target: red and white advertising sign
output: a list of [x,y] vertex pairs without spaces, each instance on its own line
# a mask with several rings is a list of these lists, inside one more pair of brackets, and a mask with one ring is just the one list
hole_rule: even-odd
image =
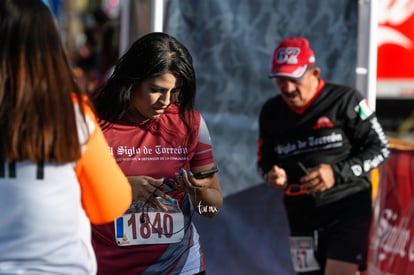
[[407,97],[414,97],[414,0],[379,0],[378,15],[378,38],[377,75],[377,97],[392,97],[396,98]]
[[406,150],[392,149],[391,157],[381,168],[380,180],[378,194],[375,204],[374,216],[371,233],[369,258],[368,263],[368,274],[377,275],[410,275],[414,274],[414,174],[412,171],[412,164],[414,161],[414,149]]

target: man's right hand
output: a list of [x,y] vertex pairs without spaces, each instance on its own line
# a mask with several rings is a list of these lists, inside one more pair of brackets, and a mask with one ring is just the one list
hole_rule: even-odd
[[265,180],[272,188],[277,189],[284,189],[287,185],[287,177],[286,173],[284,169],[276,165],[274,165],[270,171],[265,175]]

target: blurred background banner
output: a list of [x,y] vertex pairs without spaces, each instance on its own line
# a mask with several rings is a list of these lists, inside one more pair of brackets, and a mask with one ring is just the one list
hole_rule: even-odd
[[307,37],[316,54],[316,63],[321,69],[322,77],[328,80],[355,86],[356,48],[358,8],[357,1],[340,0],[300,1],[272,0],[253,1],[248,0],[204,1],[181,0],[168,2],[165,26],[165,31],[175,36],[185,44],[193,55],[198,82],[197,107],[205,117],[211,133],[217,161],[221,170],[219,175],[222,182],[225,195],[230,195],[260,183],[256,170],[256,157],[258,129],[258,115],[263,102],[278,93],[273,80],[268,77],[274,49],[282,38],[292,36],[302,36]]
[[387,98],[399,96],[404,98],[414,96],[414,64],[412,61],[414,57],[414,1],[410,0],[399,0],[395,1],[380,1],[378,24],[378,69],[377,73],[378,79],[378,96]]
[[380,172],[380,180],[374,208],[374,217],[372,225],[372,229],[369,262],[369,266],[370,274],[393,274],[404,275],[412,274],[414,267],[414,171],[412,168],[414,161],[414,143],[404,142],[397,140],[392,140],[392,151],[390,160],[381,167]]

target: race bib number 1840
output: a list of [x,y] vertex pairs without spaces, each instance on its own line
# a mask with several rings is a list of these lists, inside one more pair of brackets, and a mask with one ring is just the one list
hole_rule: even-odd
[[[115,221],[115,236],[118,246],[125,246],[149,244],[153,244],[176,243],[182,241],[184,234],[184,217],[176,201],[175,200],[175,205],[167,207],[172,210],[168,211],[151,208],[144,211],[140,210],[134,211],[129,211],[124,215]],[[166,203],[170,202],[162,201]]]

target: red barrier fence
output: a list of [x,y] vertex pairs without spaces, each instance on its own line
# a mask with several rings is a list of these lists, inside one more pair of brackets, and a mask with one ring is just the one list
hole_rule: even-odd
[[379,181],[374,207],[374,217],[372,225],[371,236],[368,273],[370,275],[410,275],[414,274],[414,168],[414,143],[390,139],[392,151],[390,159],[380,168]]

